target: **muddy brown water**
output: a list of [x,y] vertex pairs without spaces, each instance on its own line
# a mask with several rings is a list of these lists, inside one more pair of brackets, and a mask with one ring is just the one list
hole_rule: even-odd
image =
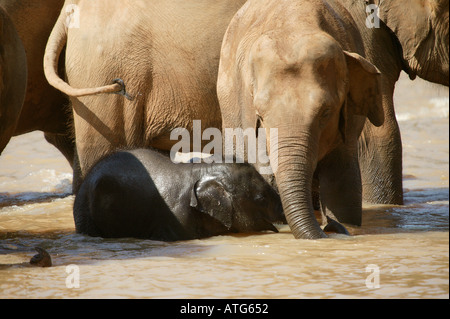
[[[0,298],[449,298],[449,89],[437,87],[420,80],[412,82],[403,75],[396,91],[397,114],[402,132],[404,147],[404,174],[405,206],[364,206],[363,227],[350,229],[352,236],[334,235],[328,239],[316,241],[294,240],[288,226],[281,226],[278,234],[270,233],[212,237],[207,239],[170,243],[131,239],[111,240],[95,238],[75,234],[72,214],[71,169],[60,153],[44,141],[42,133],[36,132],[14,138],[0,158]],[[53,257],[53,268],[32,268],[24,266],[35,253],[34,246],[43,246]]]

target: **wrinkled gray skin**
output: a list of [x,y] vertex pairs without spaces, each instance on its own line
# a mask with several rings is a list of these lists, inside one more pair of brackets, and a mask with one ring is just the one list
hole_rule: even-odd
[[108,238],[130,237],[169,241],[194,239],[229,233],[264,231],[268,230],[278,232],[272,222],[285,222],[281,202],[278,195],[253,167],[247,164],[174,164],[167,155],[149,149],[116,152],[99,162],[88,174],[82,184],[74,204],[74,216],[77,233]]
[[[362,36],[364,43],[366,58],[380,70],[383,96],[382,101],[385,117],[385,123],[379,127],[375,127],[369,124],[365,126],[359,142],[359,156],[363,186],[363,198],[365,202],[380,204],[403,204],[402,166],[402,142],[399,128],[395,115],[393,96],[395,85],[402,70],[409,74],[411,80],[417,77],[435,83],[449,87],[449,0],[410,0],[406,1],[390,0],[379,1],[375,0],[368,1],[362,0],[336,0],[345,6],[351,14]],[[380,6],[380,28],[367,28],[366,23],[367,14],[366,9],[367,4],[375,4]]]

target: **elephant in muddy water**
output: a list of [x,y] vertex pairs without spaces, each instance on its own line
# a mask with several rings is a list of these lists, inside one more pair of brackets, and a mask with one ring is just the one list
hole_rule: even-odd
[[110,238],[130,237],[168,241],[196,239],[229,233],[267,231],[278,232],[272,223],[285,221],[279,196],[255,169],[250,164],[211,164],[175,163],[166,155],[150,149],[139,149],[113,153],[97,163],[89,173],[82,184],[74,204],[74,216],[77,233]]
[[61,10],[64,0],[0,0],[0,5],[9,15],[16,29],[26,53],[26,60],[21,64],[28,68],[27,85],[22,110],[16,117],[17,124],[11,135],[16,136],[38,130],[43,131],[47,141],[57,147],[72,165],[74,157],[74,143],[72,129],[72,116],[68,104],[68,97],[50,85],[45,77],[42,63],[48,38]]
[[27,75],[26,57],[24,48],[15,28],[7,12],[0,5],[0,154],[7,145],[15,130],[21,112],[25,94]]
[[357,153],[357,141],[367,117],[375,126],[380,126],[384,121],[379,84],[380,74],[376,67],[365,59],[361,36],[347,10],[333,1],[313,0],[294,0],[290,1],[268,0],[249,0],[238,12],[230,23],[223,42],[217,87],[224,128],[261,128],[278,130],[277,142],[272,146],[273,136],[268,149],[272,167],[277,162],[273,170],[288,224],[296,238],[316,239],[326,236],[315,219],[312,198],[312,186],[315,175],[319,180],[322,209],[328,215],[334,215],[339,221],[360,225],[362,212],[361,181]]
[[[382,87],[382,101],[385,117],[385,123],[381,126],[366,125],[362,133],[359,143],[359,156],[363,186],[363,198],[365,202],[379,204],[388,204],[403,205],[402,146],[401,136],[395,113],[393,97],[396,83],[402,70],[409,74],[411,80],[417,77],[449,87],[449,0],[411,0],[407,1],[385,0],[381,1],[377,0],[332,0],[346,7],[356,22],[357,28],[363,36],[366,58],[380,70]],[[377,21],[374,20],[377,6],[379,10]]]
[[[152,147],[168,151],[177,142],[170,139],[171,131],[177,128],[185,128],[192,132],[193,120],[201,120],[202,128],[221,128],[221,119],[216,90],[217,73],[221,42],[229,21],[246,0],[194,0],[180,1],[176,0],[154,1],[82,0],[74,1],[67,0],[49,39],[44,60],[45,73],[50,84],[71,96],[77,148],[81,170],[81,179],[99,159],[119,148]],[[61,50],[67,44],[65,65],[67,82],[63,81],[57,69],[57,63]],[[67,9],[71,5],[76,5],[78,16],[77,27],[68,27],[71,16]],[[116,94],[102,94],[98,93],[120,93]]]

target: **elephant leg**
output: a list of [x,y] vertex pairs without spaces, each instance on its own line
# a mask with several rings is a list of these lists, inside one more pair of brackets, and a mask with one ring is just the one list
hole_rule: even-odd
[[44,132],[44,136],[47,142],[48,142],[57,148],[64,156],[72,167],[74,166],[75,146],[74,139],[70,133],[64,134],[59,134]]
[[78,190],[81,185],[82,179],[81,174],[81,170],[78,155],[77,153],[75,141],[71,134],[57,134],[45,132],[44,135],[45,139],[51,144],[53,145],[63,154],[70,164],[73,170],[72,190],[73,194],[77,194]]
[[335,220],[328,216],[326,216],[327,222],[327,223],[323,229],[325,233],[335,233],[347,235],[351,235],[350,234],[346,228],[341,224]]
[[328,221],[328,218],[336,219],[340,222],[360,226],[362,222],[362,192],[361,179],[356,151],[351,153],[343,146],[337,148],[323,159],[319,164],[317,169],[320,183],[320,198],[322,210]]
[[77,195],[83,181],[81,168],[77,150],[75,146],[74,152],[73,171],[72,190],[74,195]]
[[403,205],[402,154],[402,142],[399,127],[394,115],[390,115],[386,120],[384,125],[378,128],[368,124],[365,125],[363,132],[359,140],[359,157],[363,189],[363,196],[364,202],[375,204],[382,204]]

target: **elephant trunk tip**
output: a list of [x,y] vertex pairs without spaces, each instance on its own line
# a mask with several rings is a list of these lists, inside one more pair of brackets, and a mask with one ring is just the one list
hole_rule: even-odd
[[293,222],[289,222],[288,218],[288,223],[295,238],[298,239],[302,239],[315,240],[324,238],[328,238],[328,237],[325,233],[320,227],[317,221],[314,219],[313,225],[308,224],[304,224]]

